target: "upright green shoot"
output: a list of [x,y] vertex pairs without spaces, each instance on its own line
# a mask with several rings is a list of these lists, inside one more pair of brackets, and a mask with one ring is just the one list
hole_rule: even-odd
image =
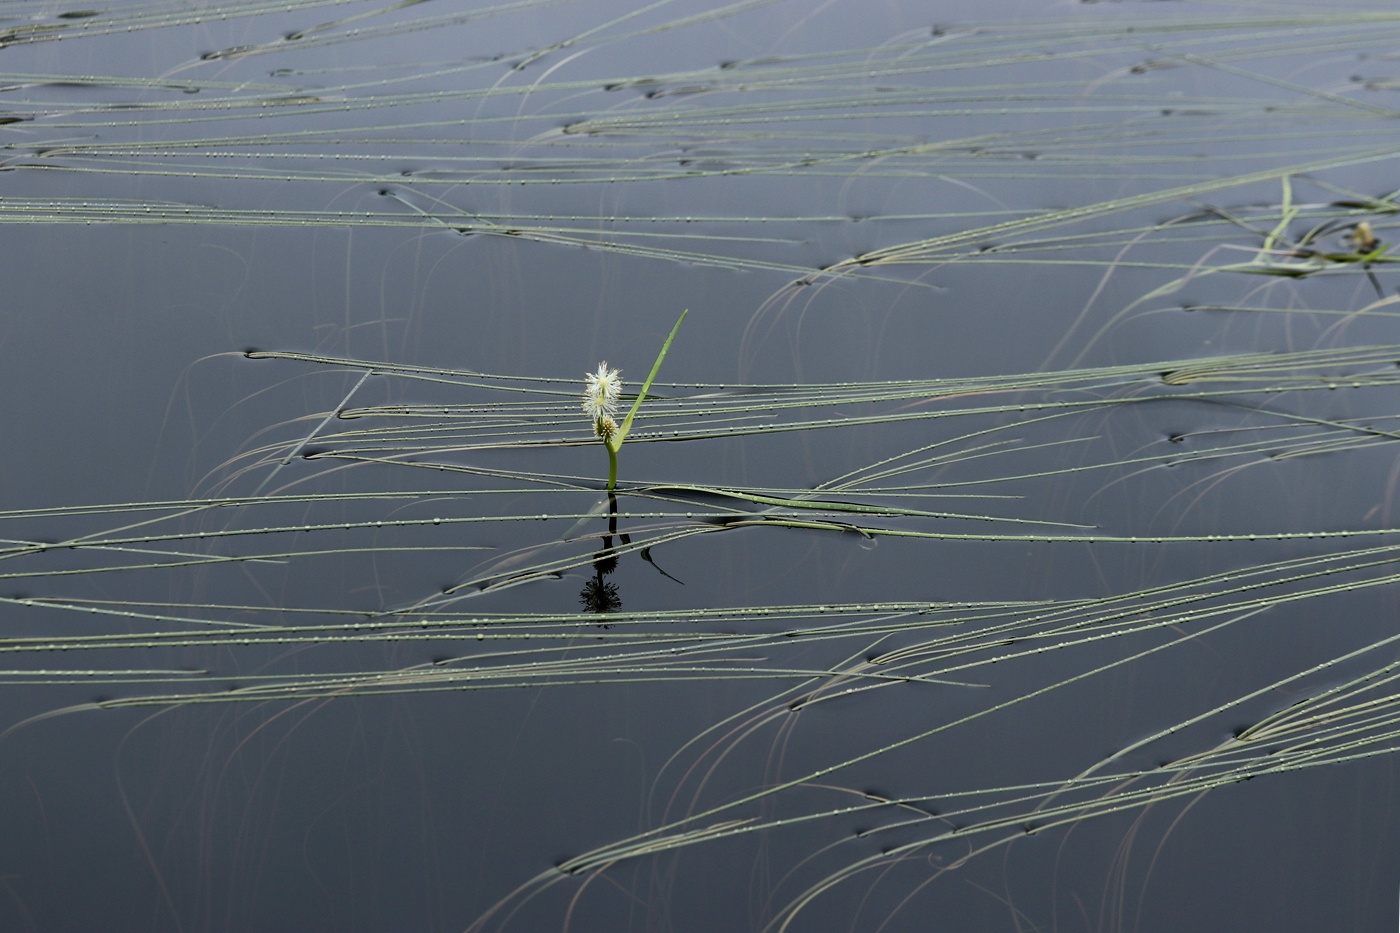
[[620,427],[615,421],[616,405],[621,392],[620,370],[609,368],[606,361],[600,363],[597,371],[586,375],[586,386],[583,398],[583,409],[593,421],[595,433],[604,443],[609,455],[609,472],[608,489],[610,494],[615,492],[617,475],[617,455],[689,309],[683,311],[664,342],[645,381]]

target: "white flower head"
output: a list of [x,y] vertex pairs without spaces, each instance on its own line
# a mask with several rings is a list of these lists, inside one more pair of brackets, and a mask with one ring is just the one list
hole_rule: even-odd
[[600,363],[596,372],[586,374],[586,386],[582,399],[582,409],[592,422],[599,423],[604,419],[611,419],[617,414],[617,406],[621,393],[620,370],[609,368],[606,361]]

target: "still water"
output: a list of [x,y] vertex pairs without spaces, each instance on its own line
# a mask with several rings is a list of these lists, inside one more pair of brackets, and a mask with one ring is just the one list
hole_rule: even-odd
[[[1397,210],[1400,16],[1381,3],[1247,7],[1190,3],[543,2],[115,1],[89,6],[0,1],[0,235],[6,241],[4,531],[0,585],[0,928],[18,930],[1382,930],[1395,923],[1396,562],[1397,290],[1386,249]],[[604,360],[623,371],[621,421],[682,311],[687,313],[619,457],[619,488],[608,497],[608,454],[579,409],[584,374]]]

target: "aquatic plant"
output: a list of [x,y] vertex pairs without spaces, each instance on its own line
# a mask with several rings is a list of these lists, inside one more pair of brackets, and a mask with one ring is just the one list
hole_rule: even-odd
[[619,370],[610,368],[606,361],[600,363],[596,372],[586,374],[582,405],[585,414],[593,425],[595,435],[604,443],[609,455],[608,491],[615,494],[617,482],[617,454],[631,429],[634,420],[687,313],[683,311],[667,337],[622,424],[618,425],[614,419],[622,390]]
[[[1143,910],[1248,900],[1173,897],[1172,844],[1199,851],[1198,811],[1241,840],[1258,831],[1257,799],[1301,800],[1280,824],[1320,819],[1337,793],[1303,793],[1400,749],[1394,661],[1396,383],[1394,79],[1382,71],[1400,19],[1392,9],[1085,10],[1075,17],[913,27],[876,35],[866,10],[825,4],[774,20],[759,2],[686,10],[656,3],[601,23],[571,7],[536,41],[482,30],[545,10],[536,0],[479,8],[282,1],[183,8],[141,1],[67,14],[28,11],[6,28],[5,193],[0,226],[28,239],[50,224],[137,262],[195,245],[226,260],[186,296],[167,297],[136,269],[141,303],[107,315],[108,279],[91,303],[43,294],[15,307],[87,310],[81,324],[188,365],[188,422],[150,412],[168,433],[156,462],[184,468],[105,502],[75,486],[57,503],[13,497],[4,522],[2,684],[25,700],[4,723],[6,799],[59,815],[66,785],[21,771],[63,736],[97,760],[64,772],[116,776],[115,820],[140,856],[110,859],[153,924],[259,927],[261,880],[334,863],[312,857],[319,827],[332,826],[364,900],[329,898],[347,929],[383,908],[403,926],[491,929],[702,925],[719,889],[734,910],[706,928],[809,929],[913,926],[928,891],[998,928],[1079,927],[1130,930]],[[167,312],[260,322],[302,302],[275,254],[315,241],[313,322],[242,353],[242,323],[180,350]],[[657,382],[682,312],[620,424],[621,373],[605,362],[586,378],[582,425],[576,365],[661,337],[654,308],[681,299],[696,310],[679,376]],[[72,50],[164,35],[199,46],[144,73],[75,63]],[[367,786],[413,800],[416,832],[387,811],[373,828],[336,809]],[[87,453],[104,428],[136,418],[123,398],[107,413],[43,438]],[[731,55],[741,16],[788,35]],[[1379,833],[1389,790],[1370,788],[1356,807]],[[34,367],[13,366],[14,398],[39,398]],[[405,864],[426,889],[374,885]],[[606,500],[592,461],[599,439],[610,456]],[[79,282],[100,251],[49,280]],[[1394,898],[1356,894],[1368,918]],[[568,282],[539,299],[540,269]],[[1350,861],[1310,859],[1309,877]]]

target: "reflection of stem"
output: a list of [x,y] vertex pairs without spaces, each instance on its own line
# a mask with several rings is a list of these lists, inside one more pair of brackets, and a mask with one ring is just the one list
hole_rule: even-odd
[[[620,610],[622,602],[616,585],[604,579],[615,570],[618,562],[613,550],[614,536],[618,536],[617,525],[617,499],[614,489],[614,483],[610,483],[608,495],[608,531],[603,537],[602,547],[594,556],[594,576],[587,581],[580,595],[580,600],[586,612],[609,613]],[[616,469],[616,454],[609,448],[614,477]],[[628,535],[620,535],[623,545],[630,544]]]

